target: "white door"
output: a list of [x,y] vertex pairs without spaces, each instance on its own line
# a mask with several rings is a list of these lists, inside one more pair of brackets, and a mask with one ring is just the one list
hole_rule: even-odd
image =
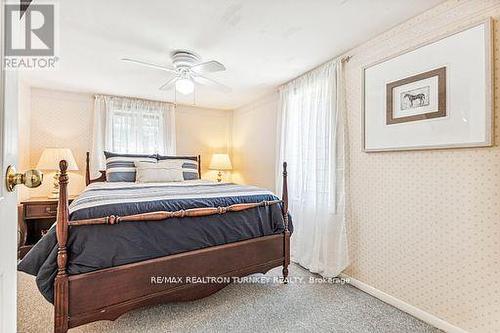
[[[9,165],[16,165],[18,158],[17,146],[18,140],[17,134],[18,98],[18,86],[17,72],[7,72],[2,69],[4,48],[3,39],[0,48],[0,57],[2,70],[0,80],[0,165],[1,169],[0,200],[0,321],[0,333],[16,332],[16,275],[17,253],[17,193],[7,191],[5,179],[6,171]],[[2,0],[0,4],[0,34],[4,35],[4,5]]]
[[[0,233],[0,332],[16,332],[16,265],[17,255],[16,251],[17,243],[17,197],[15,192],[8,192],[6,187],[5,178],[7,166],[17,164],[17,116],[18,112],[17,107],[18,102],[17,73],[13,72],[6,72],[2,70],[0,81],[0,155],[1,177],[2,180],[0,188],[0,226],[2,231]],[[2,35],[4,34],[3,27],[3,3],[0,4],[0,31]],[[3,64],[3,38],[0,53],[1,64]]]
[[[7,333],[16,332],[16,317],[17,311],[16,296],[17,292],[16,287],[17,245],[18,238],[17,231],[17,197],[16,188],[8,190],[6,182],[6,174],[9,166],[15,167],[18,161],[18,115],[19,97],[18,72],[11,70],[3,70],[4,38],[0,38],[0,139],[0,165],[1,169],[0,200],[0,323],[0,333]],[[0,0],[0,37],[5,36],[4,25],[5,14],[4,9],[5,0]],[[23,181],[35,181],[32,175],[16,180]],[[8,3],[19,3],[19,0],[12,0]]]
[[[0,0],[0,169],[1,173],[0,196],[0,324],[0,333],[7,333],[16,332],[17,320],[16,322],[17,306],[16,302],[17,288],[16,282],[17,250],[18,237],[17,230],[17,196],[16,189],[21,185],[7,187],[7,168],[15,167],[18,161],[18,119],[19,97],[18,72],[13,70],[5,71],[3,67],[4,61],[4,51],[5,33],[4,29],[5,15],[5,3],[20,5],[20,0]],[[41,182],[41,173],[25,173],[23,177],[8,177],[19,184],[24,183],[30,183],[30,187],[38,187]],[[13,33],[12,38],[20,38]],[[26,4],[32,0],[26,0]],[[25,169],[20,171],[24,173]]]
[[4,134],[0,136],[0,164],[2,168],[0,192],[0,280],[0,332],[16,332],[16,275],[17,253],[17,196],[16,192],[8,192],[6,187],[5,178],[6,170],[9,165],[16,165],[17,161],[17,128],[18,100],[17,73],[13,72],[8,72],[3,75],[4,81],[2,85],[3,96],[0,106],[0,117],[1,115],[0,131]]

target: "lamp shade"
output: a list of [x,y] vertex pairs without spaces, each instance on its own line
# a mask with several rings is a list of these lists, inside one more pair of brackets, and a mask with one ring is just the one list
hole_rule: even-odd
[[213,154],[212,157],[211,162],[209,166],[209,169],[214,170],[230,170],[232,169],[232,165],[228,154]]
[[46,170],[59,170],[59,162],[62,160],[66,160],[68,164],[68,171],[75,171],[79,170],[73,155],[70,149],[66,148],[45,148],[36,167],[37,169]]

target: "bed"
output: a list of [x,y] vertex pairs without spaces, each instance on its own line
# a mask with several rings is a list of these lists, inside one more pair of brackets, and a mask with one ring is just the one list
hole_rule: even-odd
[[[17,266],[19,270],[35,275],[38,287],[46,299],[54,304],[54,332],[67,332],[68,329],[99,320],[114,320],[127,311],[152,304],[195,300],[211,295],[231,283],[231,279],[255,273],[264,273],[274,267],[283,266],[283,282],[287,281],[289,260],[291,223],[288,213],[286,163],[283,164],[283,196],[281,200],[270,192],[256,187],[224,183],[216,183],[195,179],[179,183],[157,183],[151,184],[106,182],[106,172],[102,170],[99,179],[90,179],[89,154],[87,153],[86,179],[88,185],[85,191],[68,206],[68,178],[66,161],[60,161],[60,193],[56,223]],[[197,161],[199,179],[200,156],[184,157]]]

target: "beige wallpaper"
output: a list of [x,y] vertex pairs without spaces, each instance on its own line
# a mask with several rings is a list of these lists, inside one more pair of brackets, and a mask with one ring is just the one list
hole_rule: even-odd
[[[31,100],[30,107],[22,112],[24,121],[23,138],[20,137],[20,151],[24,153],[20,158],[20,169],[24,170],[36,166],[44,147],[66,147],[71,149],[81,171],[70,172],[69,194],[77,194],[84,189],[85,152],[89,150],[91,145],[91,135],[93,100],[92,94],[24,87],[23,94],[25,100]],[[207,170],[211,154],[215,152],[225,152],[230,151],[232,135],[231,127],[232,121],[232,112],[228,111],[200,108],[192,106],[179,105],[176,110],[177,154],[202,154],[202,173],[204,178],[216,179],[216,172]],[[21,200],[29,197],[46,196],[50,191],[53,173],[47,173],[41,188],[26,190],[20,196]],[[225,180],[230,180],[229,172]]]
[[[232,137],[232,112],[223,110],[211,109],[182,105],[178,105],[176,109],[176,134],[177,138],[176,143],[177,154],[182,155],[186,154],[191,155],[201,154],[202,166],[202,174],[204,178],[215,180],[217,176],[217,172],[212,170],[208,170],[210,159],[213,153],[231,153]],[[231,172],[226,171],[223,176],[223,180],[227,181],[231,181]]]
[[233,164],[235,168],[233,178],[234,182],[256,185],[275,191],[275,174],[274,170],[275,166],[276,146],[277,112],[279,97],[276,91],[255,102],[233,111]]
[[[69,194],[77,194],[84,188],[85,154],[91,144],[91,130],[93,99],[91,95],[87,94],[41,89],[31,89],[31,105],[30,116],[31,120],[28,124],[30,128],[29,145],[27,149],[30,153],[29,165],[35,167],[45,147],[62,147],[71,149],[80,170],[69,173]],[[46,172],[43,183],[40,188],[28,190],[31,197],[45,196],[49,193],[52,186],[54,173]]]
[[500,63],[499,40],[500,0],[473,0],[465,1],[451,0],[395,28],[349,52],[353,57],[346,67],[348,120],[350,160],[350,178],[351,215],[349,225],[351,264],[346,273],[357,279],[470,332],[500,332],[500,148],[459,149],[404,152],[361,153],[361,66],[368,64],[490,16],[495,18],[496,115],[496,143],[500,142],[498,127],[500,111]]

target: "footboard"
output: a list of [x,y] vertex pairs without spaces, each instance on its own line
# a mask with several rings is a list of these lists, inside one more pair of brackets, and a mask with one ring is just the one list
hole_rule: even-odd
[[195,300],[208,296],[225,287],[231,282],[233,277],[240,277],[255,273],[266,273],[269,269],[283,265],[284,257],[282,235],[273,235],[179,254],[73,276],[69,276],[69,328],[98,320],[113,320],[128,311],[140,307],[160,303]]
[[[54,298],[54,332],[65,332],[70,328],[99,320],[113,320],[129,310],[158,303],[196,300],[210,295],[223,288],[232,282],[232,278],[242,277],[254,273],[264,273],[273,267],[283,266],[284,283],[286,283],[290,258],[289,242],[286,162],[283,166],[283,200],[267,201],[222,207],[191,209],[173,212],[157,212],[126,216],[110,216],[103,218],[69,222],[68,198],[67,191],[68,179],[66,161],[60,161],[60,194],[56,230],[58,245],[58,271],[55,279]],[[68,276],[66,271],[67,259],[66,245],[69,229],[90,224],[106,224],[113,225],[121,222],[160,221],[170,217],[201,216],[222,214],[281,203],[285,228],[282,234],[261,237],[177,254],[77,275]]]

